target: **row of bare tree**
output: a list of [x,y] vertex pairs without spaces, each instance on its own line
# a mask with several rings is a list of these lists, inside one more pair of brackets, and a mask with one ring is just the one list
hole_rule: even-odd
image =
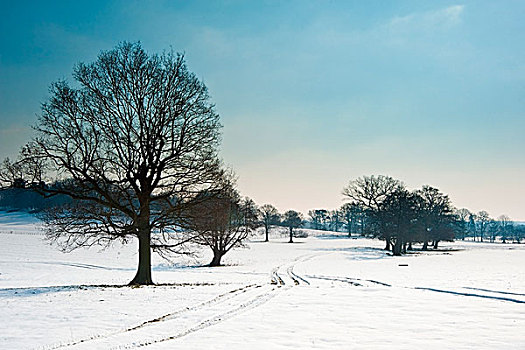
[[407,190],[402,182],[387,176],[364,176],[352,181],[344,188],[343,193],[349,201],[339,209],[331,211],[319,209],[309,211],[310,226],[315,229],[339,231],[344,228],[350,237],[352,233],[380,238],[386,241],[385,249],[392,250],[393,254],[398,255],[412,248],[412,243],[422,243],[422,250],[428,250],[429,244],[436,249],[441,240],[450,241],[455,238],[476,237],[481,241],[487,236],[492,243],[498,239],[504,243],[511,239],[518,243],[525,237],[525,226],[513,224],[507,216],[503,215],[496,220],[490,218],[487,212],[482,211],[475,215],[468,210],[454,208],[448,196],[433,187],[425,186],[420,190],[412,191]]
[[365,176],[352,181],[343,189],[343,194],[352,201],[352,205],[360,208],[365,217],[364,222],[367,226],[365,233],[386,240],[386,249],[390,249],[394,255],[400,255],[412,247],[412,243],[422,243],[425,251],[431,241],[434,248],[438,248],[438,242],[444,240],[449,241],[454,239],[454,227],[456,223],[456,218],[454,214],[454,209],[448,196],[442,193],[437,189],[426,185],[420,190],[408,191],[402,182],[387,176]]
[[[456,224],[454,227],[455,238],[484,242],[484,241],[505,243],[510,241],[518,243],[525,239],[525,225],[513,222],[507,215],[501,215],[496,218],[491,218],[487,211],[481,211],[474,213],[465,208],[458,209],[454,208],[454,213],[456,220]],[[338,232],[345,231],[350,236],[353,234],[364,236],[370,235],[370,224],[371,218],[367,215],[367,211],[365,207],[354,201],[342,205],[339,209],[333,210],[320,209],[310,210],[308,213],[308,227],[318,230],[333,231]]]
[[515,223],[506,215],[501,215],[495,219],[490,217],[489,213],[485,211],[480,211],[477,213],[472,213],[467,208],[457,209],[456,214],[458,221],[457,237],[463,240],[468,239],[476,240],[482,242],[486,241],[495,242],[500,241],[504,243],[511,241],[519,244],[525,237],[525,225]]

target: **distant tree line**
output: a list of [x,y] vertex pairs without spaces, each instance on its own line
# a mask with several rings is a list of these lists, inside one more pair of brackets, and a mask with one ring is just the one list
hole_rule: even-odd
[[47,209],[64,205],[71,202],[71,198],[64,195],[57,195],[49,197],[44,197],[38,190],[47,187],[54,187],[57,185],[48,185],[43,182],[33,183],[27,184],[22,178],[18,178],[10,185],[0,189],[0,210],[13,211],[26,211],[32,213],[39,213]]
[[468,209],[462,208],[455,211],[458,222],[457,238],[463,240],[468,239],[481,242],[495,242],[500,241],[503,243],[511,242],[520,243],[525,239],[525,225],[515,223],[506,215],[501,215],[496,218],[491,218],[488,212],[484,211],[480,211],[477,213],[471,213]]
[[518,243],[525,238],[525,226],[513,224],[508,216],[502,215],[495,220],[485,211],[475,214],[465,209],[455,209],[448,196],[430,186],[423,186],[420,190],[409,191],[402,182],[387,176],[365,176],[352,181],[343,190],[343,194],[349,201],[336,210],[315,209],[308,212],[309,227],[319,230],[344,231],[350,236],[355,235],[380,238],[386,241],[385,249],[391,250],[394,255],[399,255],[411,249],[414,243],[423,244],[421,249],[438,248],[440,241],[451,241],[455,238],[494,242],[498,240],[504,243],[511,241]]
[[70,203],[71,199],[65,196],[55,196],[50,198],[46,198],[33,190],[14,188],[8,188],[0,191],[0,210],[11,211],[25,211],[31,213],[40,213],[47,209],[64,205],[66,203]]

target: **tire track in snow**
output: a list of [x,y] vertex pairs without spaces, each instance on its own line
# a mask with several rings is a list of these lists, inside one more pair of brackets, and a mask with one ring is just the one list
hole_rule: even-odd
[[455,295],[462,296],[476,297],[479,298],[491,299],[510,302],[517,303],[525,304],[525,301],[511,298],[494,296],[481,294],[469,293],[465,293],[453,291],[437,289],[433,288],[417,287],[413,287],[415,288],[410,288],[412,289],[429,291],[442,293]]
[[279,285],[284,286],[285,284],[284,280],[281,277],[277,272],[279,268],[278,266],[271,271],[271,284],[274,285]]
[[[490,295],[455,291],[424,287],[411,287],[401,286],[401,288],[424,291],[428,291],[453,295],[489,299],[514,303],[525,304],[525,300],[516,299],[508,297]],[[365,285],[353,281],[367,282],[388,287],[394,287],[391,285],[380,281],[363,279],[346,277],[314,275],[309,275],[310,278],[333,281],[346,283],[361,287]],[[466,287],[462,287],[466,289],[484,291],[486,292],[508,294],[522,296],[523,294],[518,293],[502,292],[485,289]]]
[[72,341],[51,346],[47,346],[42,349],[51,350],[74,346],[92,341],[108,338],[143,328],[149,325],[165,321],[176,317],[185,313],[189,312],[214,304],[219,304],[233,298],[237,295],[245,292],[250,289],[262,287],[260,285],[253,284],[234,289],[208,300],[192,306],[185,307],[159,317],[147,320],[135,326],[108,333],[92,335],[92,336],[82,338]]
[[227,320],[237,315],[262,305],[275,297],[282,291],[292,288],[291,286],[284,287],[280,285],[278,286],[272,286],[270,290],[267,292],[262,293],[237,306],[214,316],[207,318],[200,322],[173,335],[151,340],[142,341],[110,348],[110,349],[114,350],[127,349],[147,346],[181,338],[195,332],[212,326]]
[[301,284],[300,281],[308,285],[311,283],[304,278],[295,273],[294,270],[295,266],[299,263],[305,262],[312,259],[313,258],[318,256],[322,254],[310,254],[308,255],[301,256],[295,259],[293,264],[292,265],[288,267],[287,272],[288,275],[294,282],[297,285]]
[[292,281],[295,285],[299,285],[302,283],[309,285],[311,284],[304,278],[300,276],[293,271],[296,265],[299,263],[305,262],[313,258],[323,254],[316,253],[318,254],[308,254],[302,255],[289,262],[280,265],[271,270],[271,284],[285,285],[286,284],[279,273],[280,270],[284,270],[286,272],[281,272],[282,275],[286,274]]
[[508,292],[504,291],[500,291],[488,289],[479,288],[469,287],[462,287],[465,289],[475,290],[480,291],[494,293],[507,295],[524,296],[525,296],[525,294],[521,293]]
[[315,279],[325,280],[332,281],[347,283],[356,286],[361,286],[363,285],[353,281],[352,280],[351,278],[343,277],[324,276],[314,275],[308,275],[307,277]]
[[97,265],[81,263],[71,262],[67,262],[55,261],[51,262],[41,261],[25,261],[19,263],[28,264],[33,264],[56,265],[69,267],[73,267],[87,269],[97,269],[108,270],[129,271],[134,269],[119,267],[113,267]]
[[287,273],[297,286],[298,285],[301,283],[298,281],[301,281],[306,284],[309,285],[311,284],[308,281],[294,273],[293,269],[294,267],[295,266],[291,266],[287,269]]
[[310,282],[293,272],[293,268],[299,263],[307,261],[321,254],[308,254],[297,257],[293,261],[278,266],[272,269],[270,273],[270,281],[271,289],[267,292],[262,293],[241,304],[212,317],[206,319],[176,334],[157,339],[138,342],[116,347],[111,349],[126,349],[145,346],[178,339],[200,330],[214,325],[231,318],[241,313],[259,306],[274,298],[279,292],[292,288],[292,285],[287,285],[283,278],[281,277],[280,270],[286,268],[286,274],[294,283],[294,285],[298,285],[302,282],[310,286]]
[[[374,280],[356,278],[346,277],[335,276],[313,275],[308,275],[307,277],[318,279],[333,281],[341,282],[351,284],[355,286],[365,286],[362,282],[367,282],[371,283],[375,285],[379,285],[387,287],[392,287],[392,285],[382,282]],[[358,281],[360,282],[355,282]]]
[[237,294],[244,293],[248,290],[252,288],[259,288],[263,286],[261,285],[252,284],[239,288],[230,291],[205,302],[201,303],[196,306],[184,308],[174,312],[162,316],[151,320],[146,321],[139,325],[126,329],[126,331],[133,331],[144,327],[150,324],[163,321],[174,318],[182,313],[198,309],[198,308],[226,300],[225,297],[230,295],[232,298]]
[[[145,321],[135,326],[126,328],[115,332],[94,335],[66,343],[59,344],[45,349],[57,349],[69,347],[81,347],[92,348],[100,345],[104,348],[108,348],[108,344],[96,344],[94,343],[111,342],[120,343],[119,339],[109,339],[111,338],[128,337],[132,335],[138,340],[120,339],[125,345],[117,345],[112,349],[121,349],[141,347],[180,338],[197,331],[214,325],[246,311],[257,307],[270,300],[282,291],[290,289],[293,285],[287,285],[283,277],[285,274],[293,281],[294,285],[311,284],[306,279],[293,272],[294,267],[299,263],[307,261],[321,254],[308,254],[297,257],[293,261],[277,266],[271,270],[271,285],[258,285],[254,284],[235,289],[209,300],[190,307],[183,308],[159,317]],[[146,334],[139,336],[143,329],[160,329],[171,321],[183,320],[189,313],[200,314],[195,317],[201,320],[188,327],[184,328],[177,333],[151,339],[151,335]],[[217,313],[212,309],[223,304],[229,304],[226,308]],[[259,288],[263,288],[263,292],[248,296]],[[165,333],[172,333],[172,329],[164,330]]]

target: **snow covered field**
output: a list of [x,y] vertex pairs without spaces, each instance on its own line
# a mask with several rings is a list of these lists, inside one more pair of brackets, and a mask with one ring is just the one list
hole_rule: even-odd
[[103,251],[92,249],[65,254],[44,242],[37,228],[38,222],[26,215],[0,213],[0,325],[0,349],[109,349],[132,348],[146,345],[150,349],[353,349],[525,349],[525,245],[484,244],[469,242],[443,243],[440,251],[391,258],[382,250],[383,242],[364,239],[349,239],[344,236],[310,231],[310,237],[288,245],[287,237],[276,234],[268,244],[255,237],[249,244],[249,248],[231,252],[224,257],[225,266],[216,268],[200,267],[211,259],[205,250],[197,260],[177,260],[171,265],[162,260],[154,260],[154,280],[163,285],[137,288],[123,287],[134,275],[136,266],[135,245],[115,246]]

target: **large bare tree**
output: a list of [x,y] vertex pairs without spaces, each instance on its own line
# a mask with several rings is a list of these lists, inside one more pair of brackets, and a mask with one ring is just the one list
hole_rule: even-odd
[[137,43],[124,42],[111,50],[102,52],[93,64],[79,63],[73,70],[74,86],[63,80],[51,85],[49,100],[42,105],[42,113],[35,128],[36,134],[29,155],[22,160],[37,159],[43,160],[50,166],[54,185],[39,189],[48,194],[65,194],[74,199],[73,203],[46,212],[47,236],[66,250],[97,244],[106,244],[118,239],[128,242],[132,237],[138,239],[139,260],[137,272],[130,284],[152,284],[151,269],[151,250],[167,255],[180,250],[180,240],[174,240],[185,224],[180,215],[202,189],[212,187],[219,172],[217,150],[220,140],[220,122],[205,85],[187,69],[183,55],[170,52],[159,55],[149,54]]

